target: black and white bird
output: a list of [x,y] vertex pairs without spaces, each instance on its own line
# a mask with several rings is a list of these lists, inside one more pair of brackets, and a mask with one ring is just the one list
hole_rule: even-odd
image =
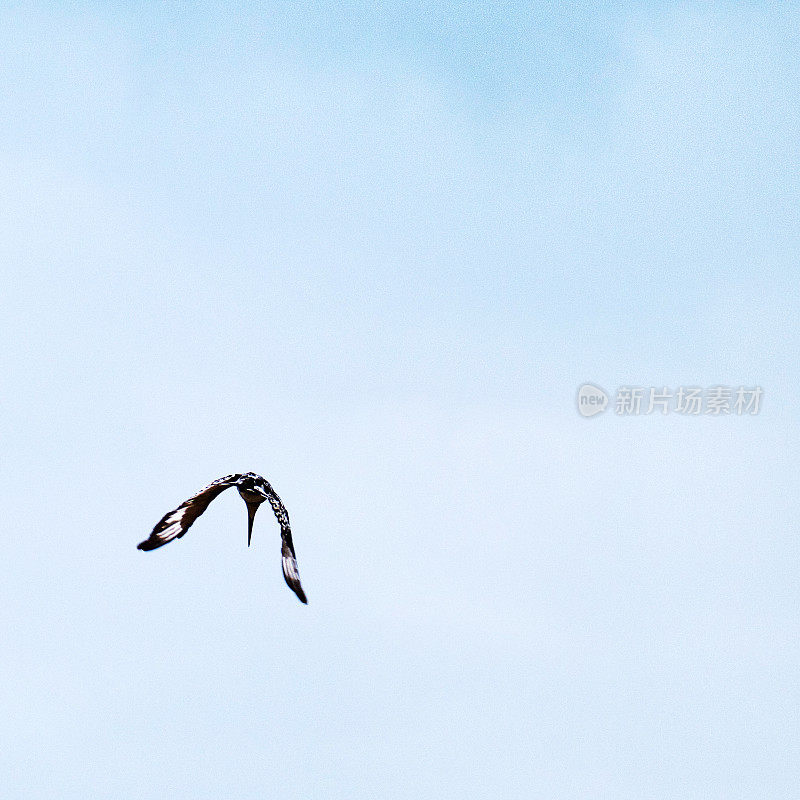
[[268,481],[253,472],[242,474],[231,474],[214,481],[162,518],[154,528],[149,537],[138,545],[138,549],[146,551],[152,550],[183,536],[199,516],[203,514],[213,499],[226,489],[235,486],[246,504],[248,513],[248,547],[251,540],[254,517],[259,506],[265,501],[269,502],[280,526],[282,543],[282,570],[286,582],[303,604],[308,601],[301,585],[291,533],[288,513],[280,499]]

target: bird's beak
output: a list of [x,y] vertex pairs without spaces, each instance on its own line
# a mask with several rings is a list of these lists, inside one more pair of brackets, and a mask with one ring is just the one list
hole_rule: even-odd
[[252,533],[253,523],[256,512],[260,504],[258,503],[247,503],[248,515],[248,547],[250,546]]

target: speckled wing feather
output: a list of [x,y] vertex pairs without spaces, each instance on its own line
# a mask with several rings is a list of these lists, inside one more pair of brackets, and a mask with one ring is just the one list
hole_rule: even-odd
[[282,543],[282,568],[284,577],[287,584],[304,604],[308,602],[301,584],[293,543],[288,512],[277,494],[266,479],[261,478],[261,486],[280,526]]
[[179,507],[165,515],[154,528],[149,537],[138,545],[138,549],[146,551],[155,549],[176,538],[182,537],[199,516],[203,514],[213,499],[226,489],[237,484],[242,475],[231,474],[214,481],[183,503]]
[[284,577],[287,584],[295,593],[302,603],[307,604],[307,599],[304,591],[301,585],[298,567],[293,546],[291,531],[287,528],[283,529],[281,530],[282,544],[282,568]]

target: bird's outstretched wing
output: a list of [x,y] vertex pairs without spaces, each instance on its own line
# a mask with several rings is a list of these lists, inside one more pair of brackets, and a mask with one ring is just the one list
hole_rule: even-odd
[[288,513],[280,498],[266,479],[259,476],[255,476],[271,507],[280,526],[282,542],[282,568],[284,577],[287,584],[304,604],[308,602],[301,584],[292,538]]
[[291,531],[287,528],[281,528],[282,546],[282,565],[283,573],[286,583],[295,593],[302,603],[307,604],[307,598],[301,585],[298,567],[293,546]]
[[187,500],[174,510],[166,514],[154,528],[149,537],[138,545],[138,549],[146,551],[152,550],[161,546],[176,538],[182,537],[198,517],[203,514],[212,500],[229,487],[236,485],[240,478],[241,474],[231,474],[214,481]]

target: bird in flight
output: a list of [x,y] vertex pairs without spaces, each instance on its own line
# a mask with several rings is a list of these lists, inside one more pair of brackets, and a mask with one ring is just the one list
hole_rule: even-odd
[[183,536],[199,516],[203,514],[213,499],[226,489],[235,486],[247,506],[248,516],[248,546],[250,546],[254,517],[259,506],[265,501],[269,502],[280,526],[282,543],[282,570],[286,582],[303,604],[308,601],[301,585],[291,533],[288,513],[280,499],[268,481],[253,472],[242,474],[231,474],[214,481],[162,518],[154,528],[149,537],[138,545],[138,549],[146,551],[152,550]]

